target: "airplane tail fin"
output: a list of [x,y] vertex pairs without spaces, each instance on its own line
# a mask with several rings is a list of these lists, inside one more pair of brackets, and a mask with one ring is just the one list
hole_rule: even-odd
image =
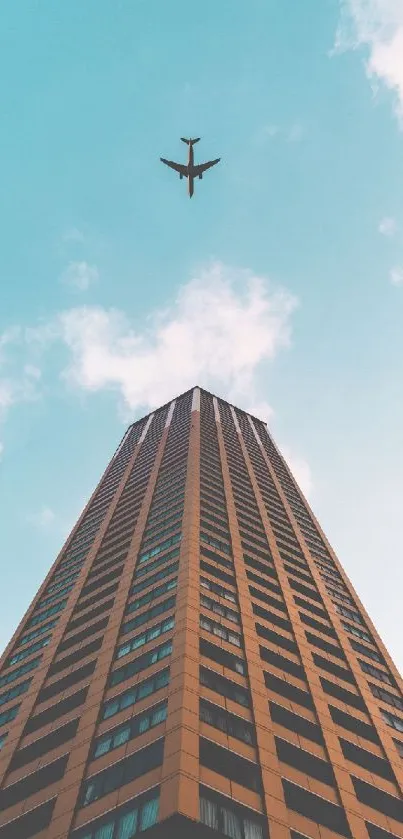
[[181,140],[188,145],[192,145],[200,140],[200,138],[189,139],[185,138],[182,137]]

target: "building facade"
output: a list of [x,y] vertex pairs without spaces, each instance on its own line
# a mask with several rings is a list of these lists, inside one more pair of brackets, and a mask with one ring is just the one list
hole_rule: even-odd
[[385,839],[403,836],[403,684],[393,662],[269,434],[265,424],[197,387],[131,425],[77,524],[0,660],[0,839],[128,839],[143,835],[149,839],[338,839]]

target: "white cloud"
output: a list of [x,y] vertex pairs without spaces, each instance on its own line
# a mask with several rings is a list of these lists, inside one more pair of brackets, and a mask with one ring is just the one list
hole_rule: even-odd
[[395,110],[403,127],[403,5],[402,0],[341,0],[341,18],[336,38],[336,50],[356,49],[360,47],[366,48],[367,57],[366,64],[366,71],[368,76],[375,85],[380,82],[393,92],[395,100]]
[[398,286],[403,286],[403,266],[396,266],[390,270],[390,280],[393,285]]
[[55,512],[49,507],[44,504],[38,512],[32,513],[27,516],[27,521],[36,528],[40,530],[45,531],[49,529],[54,522],[56,517]]
[[62,275],[62,281],[66,284],[78,291],[85,291],[99,279],[99,273],[97,267],[88,263],[85,260],[80,262],[71,262]]
[[290,346],[290,317],[298,302],[286,291],[271,289],[266,280],[244,271],[234,271],[216,263],[180,289],[173,307],[149,315],[146,328],[139,332],[122,312],[94,306],[75,308],[59,314],[58,325],[60,338],[70,351],[70,360],[64,374],[71,383],[90,392],[108,388],[118,390],[125,404],[132,412],[141,407],[149,410],[197,383],[219,391],[233,401],[251,404],[256,403],[257,373],[263,362],[272,360],[281,349]]
[[283,456],[297,483],[305,497],[309,500],[311,498],[313,489],[313,481],[311,469],[307,461],[301,456],[294,453],[287,445],[281,445],[280,449]]
[[287,133],[287,141],[292,143],[296,143],[301,141],[304,138],[305,130],[301,123],[294,123],[290,128]]
[[386,237],[391,238],[395,236],[397,231],[397,223],[395,218],[389,217],[385,217],[380,221],[378,229],[381,234]]
[[85,239],[84,233],[76,227],[72,227],[65,231],[63,235],[63,240],[67,242],[84,243]]

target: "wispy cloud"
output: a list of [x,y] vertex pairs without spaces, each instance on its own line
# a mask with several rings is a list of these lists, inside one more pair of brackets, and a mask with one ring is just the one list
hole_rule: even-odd
[[141,409],[149,410],[197,383],[217,392],[263,419],[271,418],[270,396],[260,384],[269,364],[291,344],[292,320],[298,301],[286,290],[273,286],[268,278],[257,276],[252,272],[215,263],[199,272],[178,290],[176,297],[162,310],[151,311],[140,328],[123,311],[96,306],[81,306],[65,309],[43,323],[9,333],[9,344],[18,354],[19,366],[14,365],[14,379],[0,376],[0,403],[5,413],[19,400],[37,397],[49,384],[46,380],[47,358],[52,358],[52,367],[71,390],[93,393],[109,390],[117,393],[119,410],[124,411],[125,419]]
[[294,452],[286,445],[280,445],[281,452],[300,488],[307,499],[311,499],[313,490],[313,478],[310,466],[304,458]]
[[385,217],[380,221],[378,229],[381,235],[386,236],[384,237],[392,238],[396,235],[398,227],[396,220],[392,217]]
[[62,282],[74,289],[80,292],[86,291],[89,287],[97,282],[99,278],[99,273],[97,267],[85,261],[79,262],[71,262],[62,274]]
[[298,143],[304,138],[306,131],[304,125],[300,122],[296,121],[289,126],[280,126],[276,124],[268,123],[258,130],[254,138],[254,142],[258,145],[264,145],[270,141],[277,139],[290,143]]
[[403,130],[403,0],[340,0],[341,16],[336,38],[335,47],[336,51],[364,47],[366,51],[365,67],[367,75],[374,87],[380,82],[393,92],[395,100],[395,110]]
[[403,266],[396,266],[391,269],[390,274],[390,280],[393,285],[398,286],[403,286]]
[[71,228],[67,229],[64,233],[62,238],[65,242],[78,243],[85,243],[85,235],[81,230],[76,227]]
[[130,410],[153,407],[195,383],[217,388],[232,398],[241,397],[243,401],[256,402],[257,371],[263,362],[273,360],[279,351],[290,344],[291,327],[290,318],[297,304],[296,299],[286,291],[272,289],[268,281],[249,272],[230,269],[220,264],[215,264],[181,288],[173,305],[164,310],[151,313],[145,330],[138,332],[123,312],[95,307],[81,307],[61,313],[58,319],[60,338],[70,351],[70,361],[64,374],[74,385],[89,391],[111,388],[117,390]]
[[55,523],[56,516],[53,510],[47,505],[43,505],[37,512],[31,513],[27,515],[27,522],[33,526],[37,529],[42,531],[46,531]]

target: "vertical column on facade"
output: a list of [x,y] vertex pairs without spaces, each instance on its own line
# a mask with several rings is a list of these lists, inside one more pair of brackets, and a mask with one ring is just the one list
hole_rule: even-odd
[[160,822],[177,813],[194,820],[199,818],[199,798],[198,787],[199,779],[198,744],[199,730],[199,574],[198,566],[200,514],[199,510],[200,432],[200,391],[195,387],[192,398],[190,432],[179,572],[177,594],[175,634],[171,662],[167,720],[160,792]]
[[317,717],[322,730],[325,748],[333,767],[337,791],[341,804],[345,811],[347,820],[353,837],[365,837],[366,829],[361,807],[356,797],[354,788],[349,773],[346,768],[344,759],[338,739],[332,731],[333,725],[327,703],[324,697],[318,673],[311,660],[305,638],[298,611],[294,603],[291,590],[286,573],[282,564],[276,541],[245,442],[234,411],[232,411],[236,425],[243,454],[259,510],[264,526],[287,610],[290,617],[299,654],[305,673],[307,682],[314,704]]
[[[142,444],[152,421],[153,414],[147,419],[110,502],[107,511],[84,561],[66,606],[52,635],[51,641],[44,651],[42,661],[34,676],[28,692],[22,702],[22,706],[0,755],[0,787],[5,780],[10,762],[24,735],[24,728],[33,711],[39,693],[46,680],[48,671],[86,580],[94,559],[100,547],[128,478],[138,456]],[[102,487],[103,481],[107,479],[122,445],[120,445],[112,460],[69,537],[44,581],[29,609],[16,630],[1,659],[1,666],[5,662],[17,639],[21,634],[30,617],[35,611],[36,607],[59,565],[60,560],[65,556],[79,531],[80,527]],[[126,434],[124,440],[128,439]]]
[[218,403],[214,396],[214,404],[219,445],[232,544],[234,565],[238,591],[246,661],[248,669],[252,708],[256,729],[257,754],[261,770],[264,805],[264,809],[269,820],[271,839],[289,839],[288,819],[274,739],[273,730],[268,709],[267,693],[259,653],[259,646],[255,630],[255,621],[252,609],[248,584],[243,561],[243,553],[224,440]]
[[[346,632],[342,626],[340,617],[333,607],[333,603],[317,568],[311,556],[310,550],[298,521],[295,516],[287,495],[267,452],[264,447],[256,429],[252,419],[248,419],[271,478],[298,539],[300,547],[304,556],[311,574],[328,612],[329,620],[335,631],[341,648],[367,706],[367,713],[378,734],[384,752],[392,766],[399,792],[403,795],[403,772],[401,760],[394,749],[392,736],[380,715],[376,700],[369,689],[364,675],[358,665],[354,654],[347,641]],[[403,697],[403,682],[398,671],[381,640],[371,620],[317,521],[304,498],[303,502],[316,527],[326,549],[354,603],[356,610],[360,612],[388,666]],[[335,732],[335,726],[329,714],[327,714],[329,727]],[[276,450],[277,456],[282,460],[280,453]],[[302,634],[302,643],[306,644]],[[290,480],[294,483],[291,473]]]
[[[169,431],[169,419],[172,414],[172,406],[158,445],[156,456],[150,474],[131,542],[120,578],[110,621],[105,632],[102,649],[98,656],[96,668],[90,682],[85,709],[81,717],[75,740],[80,746],[73,746],[65,774],[61,783],[51,823],[47,830],[46,839],[65,839],[72,827],[76,812],[75,808],[79,797],[80,788],[85,774],[91,745],[98,721],[99,710],[107,684],[128,596],[135,566],[152,497]],[[118,800],[117,792],[115,807]],[[102,809],[102,800],[99,805]]]

